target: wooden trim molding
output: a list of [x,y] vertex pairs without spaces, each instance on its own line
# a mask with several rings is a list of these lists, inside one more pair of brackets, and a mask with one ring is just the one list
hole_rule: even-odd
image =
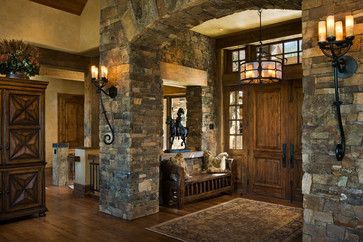
[[161,62],[160,65],[161,78],[163,79],[164,85],[175,86],[207,86],[208,75],[206,71],[175,64]]

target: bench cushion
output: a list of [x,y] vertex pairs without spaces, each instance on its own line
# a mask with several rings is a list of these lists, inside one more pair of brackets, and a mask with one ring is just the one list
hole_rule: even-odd
[[227,177],[231,175],[232,174],[226,172],[224,173],[204,173],[191,176],[187,178],[186,177],[185,183],[190,183],[201,182],[209,180],[212,180],[218,178]]

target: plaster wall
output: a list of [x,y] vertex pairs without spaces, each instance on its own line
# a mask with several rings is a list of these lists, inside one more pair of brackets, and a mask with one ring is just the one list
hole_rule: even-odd
[[76,53],[98,47],[99,43],[99,1],[95,0],[90,0],[87,4],[81,16],[79,16],[55,9],[25,0],[2,0],[0,10],[0,37],[7,39],[18,39],[30,42],[36,45],[44,47],[63,51]]

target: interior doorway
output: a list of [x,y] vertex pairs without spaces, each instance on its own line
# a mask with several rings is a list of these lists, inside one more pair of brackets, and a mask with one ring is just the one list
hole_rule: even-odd
[[84,139],[84,96],[82,95],[62,94],[58,94],[58,143],[69,143],[70,150],[78,147],[83,147]]
[[301,141],[302,123],[301,110],[303,98],[302,84],[301,80],[295,80],[283,81],[277,84],[261,85],[248,85],[241,87],[231,88],[226,88],[226,92],[225,107],[228,106],[228,119],[225,123],[227,128],[225,129],[226,133],[225,140],[227,151],[241,160],[240,174],[243,191],[249,195],[254,195],[287,200],[291,202],[302,202],[302,196],[301,190],[302,168]]

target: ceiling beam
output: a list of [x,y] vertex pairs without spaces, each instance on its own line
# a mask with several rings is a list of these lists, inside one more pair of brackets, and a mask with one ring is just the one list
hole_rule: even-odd
[[[262,40],[274,39],[276,38],[293,35],[300,34],[302,33],[302,23],[301,18],[297,18],[299,19],[295,19],[287,21],[265,26],[262,27]],[[248,30],[237,33],[235,33],[222,37],[216,38],[216,45],[217,49],[221,49],[236,46],[242,45],[259,41],[260,37],[260,31],[259,27],[254,29]]]
[[88,0],[30,0],[30,1],[44,5],[50,7],[63,11],[70,13],[75,14],[80,16],[81,15],[86,4]]
[[39,47],[40,55],[40,64],[43,65],[69,70],[85,72],[89,69],[92,64],[98,63],[98,57],[88,57],[80,55],[67,53],[65,52],[54,50]]

